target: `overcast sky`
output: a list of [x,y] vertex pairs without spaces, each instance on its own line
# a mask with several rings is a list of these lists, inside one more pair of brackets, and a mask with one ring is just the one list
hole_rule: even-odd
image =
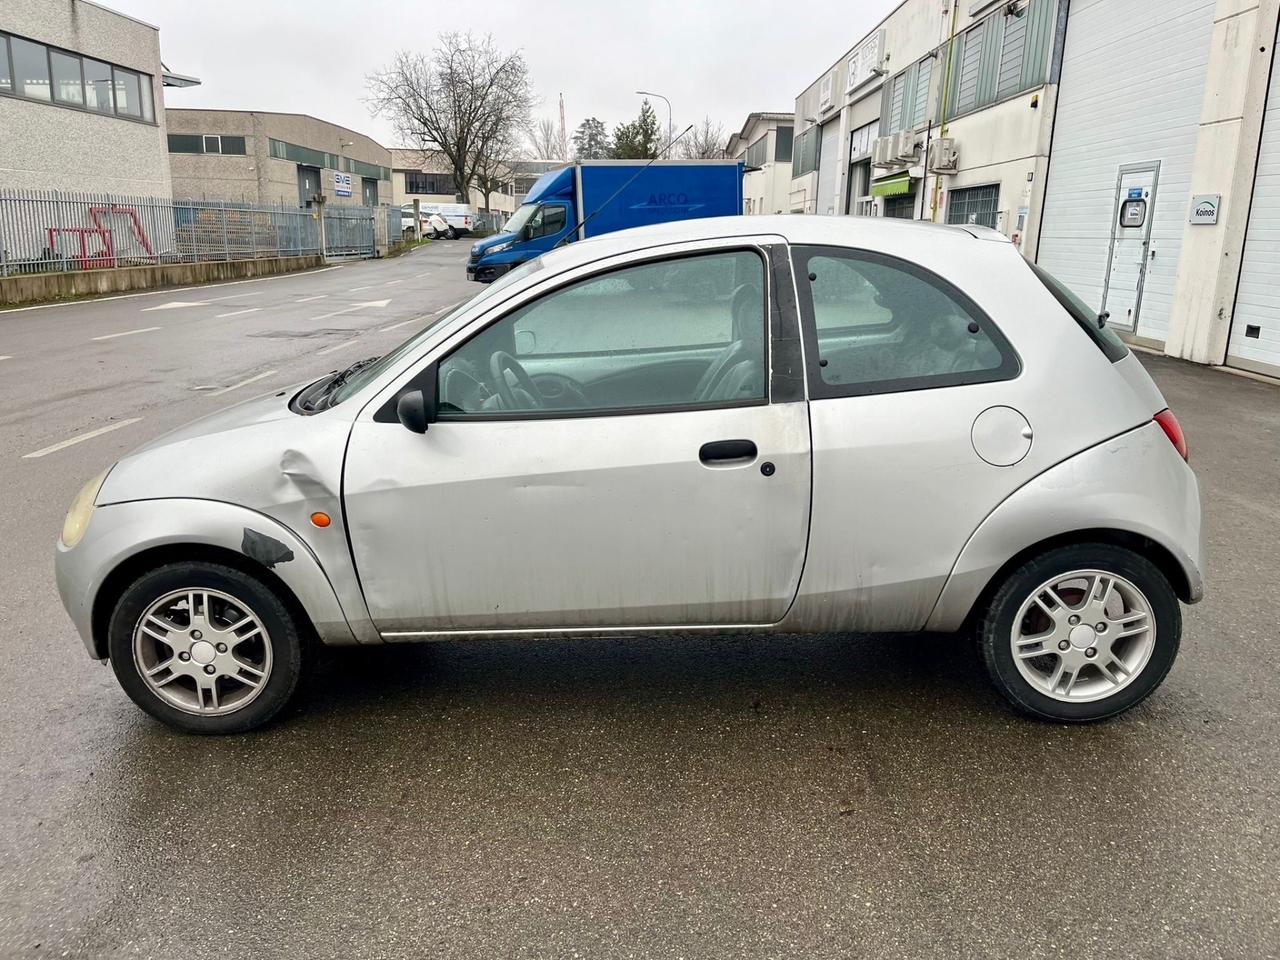
[[[569,132],[585,117],[596,115],[611,128],[639,111],[638,89],[655,90],[671,99],[677,129],[708,114],[732,133],[754,110],[794,110],[794,97],[888,12],[898,0],[809,0],[794,14],[776,0],[319,0],[102,0],[107,5],[158,26],[164,60],[171,70],[201,78],[201,87],[165,90],[166,106],[269,110],[307,113],[364,132],[388,146],[395,146],[389,124],[369,115],[363,77],[385,65],[397,49],[431,50],[443,31],[491,32],[498,47],[524,51],[535,90],[544,102],[536,113],[557,117],[559,93],[563,93]],[[661,123],[667,121],[665,104],[653,101]]]

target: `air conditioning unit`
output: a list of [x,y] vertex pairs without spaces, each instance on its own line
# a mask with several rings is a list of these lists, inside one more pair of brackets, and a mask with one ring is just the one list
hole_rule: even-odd
[[899,163],[910,163],[916,160],[917,147],[914,133],[908,131],[900,133],[894,135],[894,147],[893,151],[894,157]]
[[888,136],[875,139],[872,146],[872,164],[876,167],[888,167],[896,165],[891,153],[894,137]]
[[958,154],[953,137],[935,139],[929,146],[928,167],[930,172],[940,174],[956,173],[958,166]]

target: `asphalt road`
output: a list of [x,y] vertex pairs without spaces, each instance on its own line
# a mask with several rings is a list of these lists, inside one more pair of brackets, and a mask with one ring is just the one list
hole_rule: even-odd
[[[219,739],[176,736],[135,710],[106,668],[88,660],[58,602],[51,574],[52,545],[68,502],[83,480],[141,441],[215,407],[382,351],[414,329],[413,321],[474,291],[461,278],[466,242],[436,244],[403,258],[284,278],[0,315],[0,425],[0,487],[6,499],[0,599],[0,957],[987,957],[1260,958],[1280,956],[1280,736],[1277,586],[1280,579],[1280,388],[1170,361],[1145,358],[1186,428],[1207,500],[1210,598],[1188,612],[1182,655],[1163,687],[1144,706],[1105,724],[1076,729],[1019,720],[988,689],[969,644],[950,637],[494,641],[328,652],[294,710],[258,735]],[[135,417],[134,423],[34,458],[23,456]]]

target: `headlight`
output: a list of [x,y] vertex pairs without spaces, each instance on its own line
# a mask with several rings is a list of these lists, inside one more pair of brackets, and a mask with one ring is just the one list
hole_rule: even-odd
[[68,548],[74,547],[82,538],[90,521],[94,508],[94,504],[99,491],[111,469],[108,468],[85,484],[77,494],[66,516],[60,538],[61,543]]
[[508,241],[489,248],[485,253],[492,254],[500,253],[510,248],[513,241]]

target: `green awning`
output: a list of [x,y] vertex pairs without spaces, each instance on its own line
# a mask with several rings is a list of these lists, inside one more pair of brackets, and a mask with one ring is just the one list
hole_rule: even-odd
[[897,196],[909,194],[912,190],[912,179],[906,172],[874,181],[871,186],[871,195],[879,197]]

